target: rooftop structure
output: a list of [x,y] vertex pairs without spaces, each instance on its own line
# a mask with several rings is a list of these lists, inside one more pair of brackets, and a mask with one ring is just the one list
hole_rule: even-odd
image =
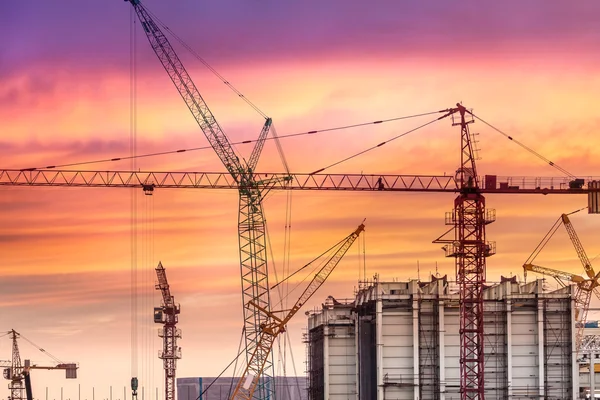
[[[364,285],[351,300],[339,301],[330,297],[320,309],[308,314],[308,359],[310,400],[387,399],[441,400],[460,399],[460,373],[459,300],[458,287],[445,278],[432,277],[431,281],[385,282],[375,280]],[[574,345],[575,325],[571,286],[553,291],[544,291],[542,279],[522,285],[514,278],[502,278],[500,283],[487,285],[483,293],[484,300],[485,368],[484,382],[486,399],[578,399],[579,368]]]

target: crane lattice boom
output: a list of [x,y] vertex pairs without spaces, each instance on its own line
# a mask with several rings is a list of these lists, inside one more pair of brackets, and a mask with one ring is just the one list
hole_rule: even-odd
[[527,276],[527,272],[533,272],[548,275],[553,277],[558,280],[559,283],[563,284],[562,280],[569,281],[575,283],[580,283],[585,281],[585,278],[575,274],[545,267],[540,266],[532,264],[525,264],[523,265],[525,277]]
[[322,285],[329,276],[350,247],[364,229],[364,224],[361,224],[356,230],[339,243],[339,247],[336,251],[317,273],[293,306],[283,318],[277,317],[274,312],[270,312],[253,301],[247,305],[257,309],[267,317],[266,322],[261,325],[260,339],[257,344],[257,348],[261,351],[255,351],[251,358],[234,391],[231,398],[235,400],[247,400],[251,399],[258,384],[265,364],[275,341],[279,334],[285,331],[287,323],[314,294]]
[[587,255],[569,218],[567,214],[562,214],[561,218],[570,238],[571,241],[584,268],[584,270],[588,278],[592,279],[596,278],[595,273],[593,269],[590,261]]
[[[127,171],[62,170],[50,169],[0,169],[0,186],[56,187],[54,186],[84,187],[142,188],[150,192],[157,188],[166,189],[178,188],[201,189],[240,189],[240,185],[228,173],[210,172]],[[277,173],[266,172],[253,175],[254,181],[252,185],[265,190],[331,190],[354,191],[438,192],[455,193],[460,192],[460,183],[455,176],[441,175],[417,175],[369,174],[327,174]],[[574,194],[578,195],[600,193],[600,189],[592,187],[570,188],[568,178],[554,177],[510,177],[493,175],[501,184],[492,186],[483,186],[480,190],[483,194]],[[590,177],[587,182],[595,182],[598,178]]]
[[[596,274],[591,264],[575,230],[567,214],[562,214],[542,240],[523,266],[525,277],[528,271],[540,273],[549,275],[555,278],[561,285],[565,286],[562,280],[573,282],[575,285],[575,293],[573,297],[575,304],[575,321],[577,322],[576,343],[576,351],[580,351],[584,335],[584,330],[592,294],[593,293],[600,298],[600,292],[597,287],[600,286],[600,274]],[[587,278],[582,276],[532,264],[533,261],[545,246],[556,231],[560,224],[560,220],[565,227],[572,243],[583,266]]]

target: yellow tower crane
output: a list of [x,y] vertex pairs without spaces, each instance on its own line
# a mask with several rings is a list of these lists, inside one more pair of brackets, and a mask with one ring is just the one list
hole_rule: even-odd
[[[560,285],[564,287],[568,284],[575,284],[576,288],[574,299],[575,303],[575,319],[577,324],[576,341],[576,348],[578,353],[582,342],[585,324],[591,298],[592,292],[600,299],[600,291],[598,290],[600,273],[596,274],[570,221],[568,216],[582,210],[582,209],[570,213],[561,215],[530,256],[523,266],[525,279],[528,271],[545,274],[554,277]],[[534,265],[533,261],[555,233],[562,222],[565,227],[572,243],[584,268],[586,277],[571,273]]]

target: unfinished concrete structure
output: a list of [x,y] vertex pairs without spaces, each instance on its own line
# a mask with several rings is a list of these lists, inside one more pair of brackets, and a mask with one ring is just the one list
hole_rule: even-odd
[[[186,378],[177,378],[177,400],[229,400],[233,389],[240,378],[224,377],[188,377]],[[306,389],[307,381],[306,377],[286,377],[278,376],[274,378],[275,386],[274,391],[276,395],[275,399],[269,398],[264,400],[307,400],[307,393]]]
[[[386,400],[390,399],[441,400],[460,399],[459,360],[459,297],[455,287],[444,278],[432,278],[431,282],[380,282],[376,280],[363,285],[352,300],[338,301],[330,297],[319,310],[308,314],[307,346],[310,400]],[[579,372],[574,341],[575,323],[572,310],[572,287],[549,292],[543,291],[542,280],[520,285],[515,278],[502,279],[501,283],[488,286],[484,293],[485,314],[484,321],[485,343],[485,399],[577,399]]]

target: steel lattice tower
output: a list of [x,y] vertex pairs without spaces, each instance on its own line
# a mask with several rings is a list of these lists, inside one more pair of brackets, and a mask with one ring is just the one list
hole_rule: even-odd
[[9,376],[5,376],[5,378],[10,379],[9,389],[11,394],[10,396],[10,400],[21,400],[23,397],[23,378],[22,373],[23,371],[17,339],[19,335],[14,329],[10,331],[12,343],[12,365],[9,371]]
[[163,349],[159,356],[163,361],[165,376],[165,400],[175,400],[175,391],[176,365],[177,359],[181,359],[181,350],[177,345],[177,339],[181,337],[181,330],[176,328],[180,306],[174,302],[174,298],[170,293],[169,285],[167,279],[165,270],[160,261],[156,269],[158,281],[155,288],[161,291],[163,302],[162,306],[154,309],[154,319],[155,323],[163,323],[163,328],[159,331],[159,335],[163,340]]
[[486,241],[485,226],[495,220],[495,210],[485,210],[485,199],[480,190],[475,161],[475,148],[468,126],[474,120],[466,117],[473,115],[458,103],[457,108],[450,110],[453,120],[453,126],[461,125],[461,166],[457,173],[456,179],[460,186],[460,195],[455,199],[453,211],[446,214],[446,225],[452,225],[453,239],[437,239],[435,243],[446,243],[444,249],[447,257],[455,257],[455,266],[460,295],[460,305],[459,309],[460,321],[460,391],[462,400],[484,400],[484,353],[483,310],[483,290],[486,277],[486,257],[495,253],[495,243]]

